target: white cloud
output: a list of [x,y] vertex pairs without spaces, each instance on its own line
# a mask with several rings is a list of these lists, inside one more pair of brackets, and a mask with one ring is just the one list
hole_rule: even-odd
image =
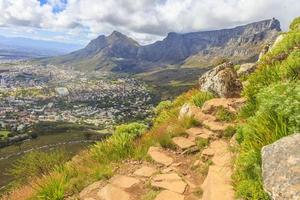
[[[299,14],[300,6],[300,0],[193,0],[88,0],[48,0],[48,4],[41,6],[37,0],[0,0],[0,26],[18,26],[37,27],[49,30],[57,30],[61,31],[66,30],[76,30],[75,33],[82,34],[82,32],[77,29],[88,30],[85,37],[94,37],[100,34],[108,34],[114,30],[117,30],[129,35],[142,42],[148,43],[154,40],[161,38],[171,31],[180,32],[185,32],[205,30],[231,27],[259,20],[275,17],[280,20],[284,29],[286,29],[290,21]],[[60,12],[52,12],[57,8]]]

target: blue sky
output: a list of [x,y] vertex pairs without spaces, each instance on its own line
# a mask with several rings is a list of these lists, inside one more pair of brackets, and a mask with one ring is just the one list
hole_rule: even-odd
[[0,0],[0,35],[24,37],[47,40],[52,40],[70,43],[85,44],[90,40],[101,34],[107,35],[116,30],[128,35],[143,44],[152,42],[163,38],[169,32],[185,32],[209,30],[232,27],[274,17],[280,20],[283,29],[286,30],[291,20],[300,14],[300,0],[203,0],[140,0],[136,1],[130,0]]

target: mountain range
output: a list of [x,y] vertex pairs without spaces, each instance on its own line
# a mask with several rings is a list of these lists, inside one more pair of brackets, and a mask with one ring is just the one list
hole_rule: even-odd
[[10,37],[0,36],[0,59],[23,59],[43,57],[56,56],[66,54],[79,49],[83,47],[81,45],[73,44],[69,44],[60,42],[41,40],[37,39],[33,39],[18,37]]
[[187,33],[184,34],[171,32],[163,40],[147,45],[141,45],[131,38],[119,32],[115,31],[108,36],[102,35],[93,40],[84,48],[66,55],[42,59],[39,61],[45,64],[54,64],[71,66],[76,69],[87,71],[100,70],[118,72],[131,72],[136,73],[153,71],[160,67],[164,68],[167,66],[179,66],[183,68],[199,67],[201,68],[210,66],[222,59],[228,59],[237,62],[247,62],[256,60],[262,48],[267,44],[273,41],[281,30],[279,20],[274,19],[265,20],[229,29]]

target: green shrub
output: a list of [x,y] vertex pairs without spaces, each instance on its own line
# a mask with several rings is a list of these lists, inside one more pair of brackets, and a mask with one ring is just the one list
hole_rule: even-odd
[[[237,141],[241,144],[240,153],[236,161],[236,171],[234,177],[236,185],[237,194],[246,199],[258,199],[268,197],[264,192],[263,193],[261,171],[261,155],[260,155],[262,147],[272,143],[283,137],[293,133],[299,131],[300,123],[299,112],[300,114],[300,85],[298,80],[297,82],[293,82],[271,85],[257,95],[258,106],[254,116],[248,118],[247,123],[239,127],[237,131]],[[254,185],[251,187],[247,187],[244,185],[250,183]]]
[[52,176],[54,177],[50,177],[47,183],[48,184],[42,184],[38,193],[38,198],[36,199],[45,200],[62,200],[64,199],[65,189],[66,177],[62,176]]
[[201,122],[200,122],[193,117],[185,117],[178,122],[176,123],[179,123],[184,129],[188,129],[192,127],[199,126],[201,125]]
[[300,17],[296,17],[298,18],[295,18],[292,22],[289,27],[291,29],[289,30],[298,31],[300,30]]
[[160,137],[158,143],[159,141],[159,143],[163,148],[174,149],[176,148],[173,142],[172,143],[172,138],[170,134],[166,133],[167,134],[164,134]]
[[192,98],[193,103],[197,106],[201,108],[206,101],[211,99],[214,98],[214,95],[209,92],[205,92],[199,91],[199,92],[195,94]]
[[230,122],[235,120],[236,116],[235,114],[231,112],[227,109],[221,106],[220,107],[219,106],[215,115],[217,120],[219,121]]
[[67,161],[68,157],[64,150],[57,150],[49,152],[35,151],[34,151],[24,155],[23,157],[19,159],[14,163],[8,173],[15,177],[15,179],[21,182],[25,181],[30,178],[35,177],[40,177],[48,174],[58,167],[61,166]]
[[199,138],[196,140],[196,144],[200,151],[202,150],[209,145],[209,140],[207,139]]
[[281,63],[280,68],[280,74],[282,79],[296,80],[300,79],[300,50],[294,50],[294,51],[290,53],[288,57]]
[[133,143],[135,138],[140,135],[145,131],[147,127],[143,124],[136,123],[132,123],[130,124],[122,125],[117,127],[114,133],[109,139],[104,142],[99,142],[91,148],[91,152],[97,160],[101,163],[107,163],[113,161],[120,161],[120,160],[132,155],[134,151],[134,147]]
[[231,138],[236,132],[236,127],[232,126],[228,126],[225,130],[224,133],[224,137],[227,138]]
[[94,175],[95,176],[97,180],[108,179],[113,176],[113,170],[111,166],[109,165],[102,165],[98,167],[95,172]]
[[155,113],[158,115],[159,114],[163,111],[166,110],[171,109],[173,105],[171,101],[169,100],[165,100],[167,101],[162,101],[157,105],[155,109]]
[[[236,195],[239,196],[243,196],[245,200],[268,200],[270,199],[268,195],[266,194],[262,188],[261,182],[255,181],[251,181],[247,180],[245,181],[241,181],[241,182],[237,188],[237,192]],[[252,192],[255,191],[255,193]]]

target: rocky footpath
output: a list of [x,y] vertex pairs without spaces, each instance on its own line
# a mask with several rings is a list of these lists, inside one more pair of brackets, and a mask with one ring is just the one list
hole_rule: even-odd
[[[208,101],[202,109],[197,107],[191,107],[189,113],[185,113],[193,116],[204,125],[190,128],[185,131],[187,135],[172,138],[173,145],[176,145],[176,150],[154,146],[150,147],[148,151],[149,161],[140,161],[128,160],[116,171],[114,176],[108,180],[96,182],[84,189],[80,194],[80,199],[85,200],[137,200],[144,199],[151,192],[155,192],[154,200],[214,200],[219,199],[226,200],[230,200],[234,199],[234,191],[231,183],[232,165],[233,156],[229,149],[230,145],[229,141],[222,138],[224,131],[231,124],[217,121],[214,115],[214,105],[232,109],[236,111],[244,100],[239,98],[231,99],[217,98]],[[209,145],[204,149],[200,149],[196,142],[200,138],[209,141]]]

